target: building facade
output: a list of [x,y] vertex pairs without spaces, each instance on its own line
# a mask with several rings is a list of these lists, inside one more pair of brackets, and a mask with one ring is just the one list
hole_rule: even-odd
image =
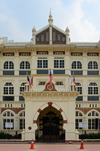
[[[29,140],[33,139],[39,141],[50,141],[52,140],[57,141],[74,140],[78,139],[78,131],[80,134],[85,133],[98,133],[100,130],[100,68],[100,42],[85,43],[71,42],[70,37],[70,32],[68,26],[65,31],[63,31],[54,25],[51,13],[48,20],[49,24],[43,28],[36,32],[35,26],[32,30],[32,37],[31,41],[26,43],[16,42],[3,42],[2,38],[0,38],[0,83],[1,87],[0,92],[0,131],[8,133],[15,134],[22,133],[22,140]],[[30,88],[27,80],[27,76],[34,75],[33,80],[34,85]],[[50,68],[53,75],[53,81],[50,86],[49,76]]]

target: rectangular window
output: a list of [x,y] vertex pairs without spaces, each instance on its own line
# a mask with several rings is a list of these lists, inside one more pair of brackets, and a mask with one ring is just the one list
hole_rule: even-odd
[[72,70],[71,73],[71,75],[83,75],[83,71],[81,70]]
[[3,96],[3,101],[14,101],[14,96]]
[[[76,119],[75,122],[75,128],[78,129],[79,129],[79,122],[82,122],[82,119]],[[81,129],[81,128],[80,127],[80,129]]]
[[[3,129],[14,129],[14,119],[3,119]],[[8,123],[8,124],[7,125],[7,123]]]
[[94,94],[98,94],[98,87],[94,87]]
[[19,56],[31,56],[31,53],[29,52],[21,52],[20,51]]
[[37,74],[48,74],[48,70],[37,70]]
[[53,74],[65,74],[65,70],[53,70]]
[[20,129],[25,129],[25,119],[20,119]]
[[54,60],[54,68],[64,68],[64,60]]
[[20,92],[23,92],[24,91],[24,87],[20,87]]
[[99,56],[99,53],[87,53],[87,56]]
[[42,68],[42,60],[38,60],[37,63],[37,68]]
[[76,99],[76,101],[83,101],[83,96],[78,96]]
[[8,94],[8,87],[4,87],[4,94]]
[[88,87],[88,94],[98,94],[98,87]]
[[3,71],[3,75],[14,75],[14,71],[9,71],[11,70],[7,71],[5,71],[7,70]]
[[71,53],[71,56],[82,56],[82,53]]
[[48,60],[37,60],[37,68],[48,68]]
[[46,82],[39,82],[38,86],[39,85],[45,85]]
[[19,96],[19,101],[25,101],[24,97],[23,96]]
[[[99,75],[99,71],[87,71],[87,75]],[[93,68],[88,68],[91,69]]]
[[88,129],[95,129],[95,119],[88,119]]
[[63,85],[63,82],[56,82],[55,85]]
[[9,87],[9,94],[14,94],[14,87]]
[[48,60],[43,60],[43,68],[48,68]]
[[82,87],[77,87],[77,91],[81,93],[79,94],[82,94]]
[[94,88],[92,87],[88,87],[88,94],[92,94],[93,93],[92,89]]
[[60,68],[64,68],[64,60],[60,60]]
[[29,70],[25,70],[23,71],[19,71],[19,75],[30,75],[30,71]]
[[87,97],[88,101],[99,101],[99,96],[89,96]]

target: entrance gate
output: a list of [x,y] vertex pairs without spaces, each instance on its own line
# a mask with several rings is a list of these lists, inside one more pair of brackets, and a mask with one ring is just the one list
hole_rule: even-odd
[[[46,107],[48,108],[41,112],[39,119],[38,117],[38,121],[39,125],[38,124],[39,129],[37,130],[36,131],[36,141],[39,142],[64,142],[65,140],[65,130],[63,130],[63,119],[59,111],[58,111],[52,107]],[[43,114],[45,115],[43,116],[42,116]],[[45,112],[45,114],[43,113]],[[47,111],[49,112],[46,112]]]

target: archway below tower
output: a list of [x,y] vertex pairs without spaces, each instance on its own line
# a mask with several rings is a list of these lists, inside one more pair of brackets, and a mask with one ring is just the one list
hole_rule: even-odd
[[43,109],[40,113],[37,120],[37,127],[38,127],[36,131],[35,130],[36,141],[39,142],[65,142],[65,130],[63,128],[63,118],[60,111],[59,111],[55,108],[51,106],[46,107],[44,110]]

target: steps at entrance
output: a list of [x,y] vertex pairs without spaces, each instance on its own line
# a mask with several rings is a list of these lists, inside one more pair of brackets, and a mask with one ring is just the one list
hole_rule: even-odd
[[39,138],[38,138],[37,142],[64,142],[64,139],[60,139],[62,138],[58,135],[43,135]]

